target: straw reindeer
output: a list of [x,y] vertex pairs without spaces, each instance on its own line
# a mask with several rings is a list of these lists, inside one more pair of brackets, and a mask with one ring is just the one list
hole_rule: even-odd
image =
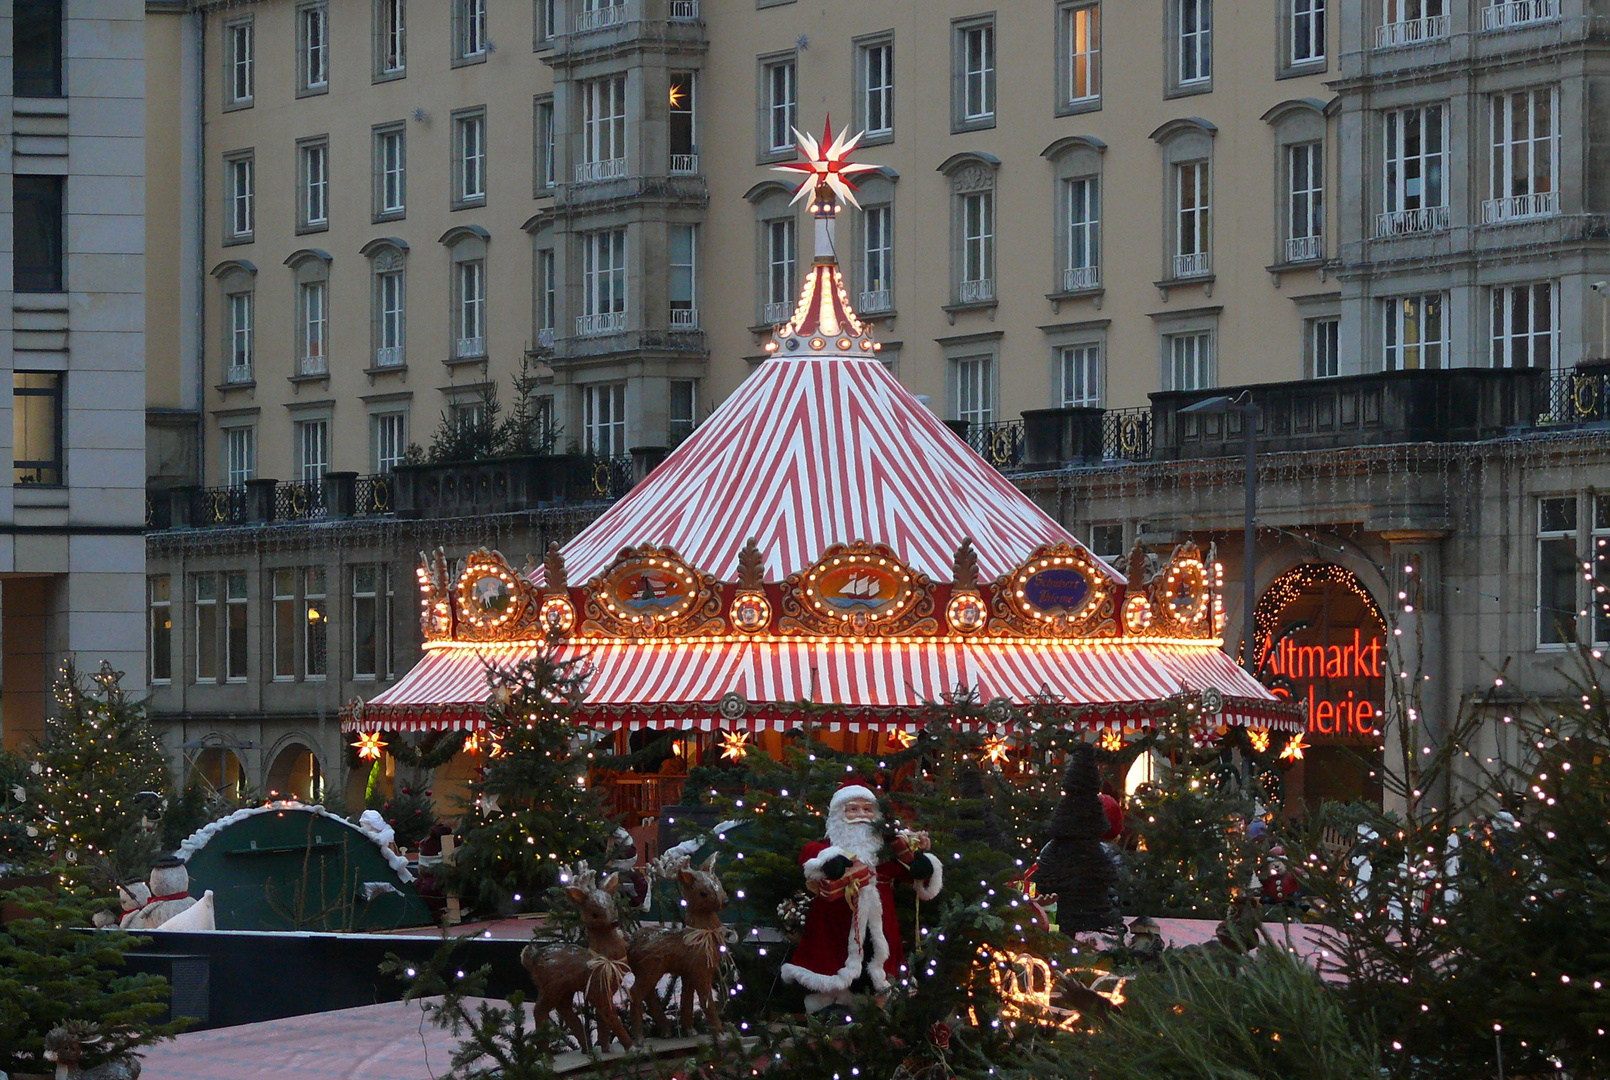
[[543,1020],[556,1011],[585,1051],[589,1044],[587,1029],[575,1008],[575,995],[580,993],[596,1014],[600,1030],[600,1049],[608,1047],[606,1031],[629,1049],[634,1043],[622,1023],[615,1007],[615,997],[631,970],[627,962],[628,942],[621,928],[615,897],[619,884],[619,876],[612,874],[600,885],[589,879],[565,889],[567,897],[578,907],[587,939],[587,946],[530,944],[522,951],[521,960],[538,990],[534,1008],[536,1018]]
[[642,1038],[644,1002],[651,1001],[656,1029],[663,1032],[666,1024],[665,1010],[656,988],[662,977],[672,975],[681,977],[680,1020],[684,1034],[692,1030],[694,998],[697,994],[709,1024],[717,1034],[723,1030],[714,983],[724,953],[725,929],[719,914],[728,902],[726,892],[713,868],[717,857],[714,853],[696,871],[685,865],[676,872],[685,905],[685,926],[648,929],[633,936],[627,957],[636,978],[631,991],[634,1033]]

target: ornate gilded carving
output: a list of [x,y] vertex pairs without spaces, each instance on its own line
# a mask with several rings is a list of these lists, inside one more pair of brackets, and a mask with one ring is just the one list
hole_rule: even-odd
[[544,560],[544,593],[565,593],[568,589],[567,572],[560,545],[555,541],[551,541],[547,548]]
[[581,635],[617,637],[671,637],[722,634],[726,628],[721,616],[720,584],[714,577],[688,565],[672,548],[648,545],[625,549],[609,567],[587,583]]
[[1077,637],[1111,636],[1116,634],[1112,587],[1096,560],[1083,549],[1065,543],[1039,547],[1018,569],[996,580],[991,613],[1014,632],[1028,636]]
[[783,584],[782,613],[778,629],[785,634],[825,634],[851,636],[932,635],[940,630],[934,614],[933,585],[926,576],[908,567],[885,545],[857,541],[849,545],[831,545],[815,564],[787,578]]
[[422,636],[426,642],[449,639],[453,636],[453,619],[451,595],[452,575],[445,551],[439,547],[432,553],[420,552],[420,561],[416,573],[420,591]]
[[978,558],[970,538],[964,538],[953,559],[953,580],[950,600],[946,608],[947,621],[952,630],[962,634],[972,634],[984,629],[988,621],[988,607],[981,594],[977,584]]
[[771,606],[764,593],[764,559],[755,537],[750,537],[738,557],[737,589],[727,614],[734,628],[740,632],[754,634],[766,629],[770,624],[772,612]]
[[1157,635],[1168,637],[1211,637],[1211,599],[1208,572],[1199,550],[1194,543],[1187,542],[1175,548],[1165,566],[1152,578],[1147,587],[1153,615],[1152,628]]
[[471,641],[517,640],[539,634],[537,615],[539,597],[534,587],[526,578],[512,570],[501,553],[480,548],[468,557],[453,597],[457,615],[455,636],[458,640]]

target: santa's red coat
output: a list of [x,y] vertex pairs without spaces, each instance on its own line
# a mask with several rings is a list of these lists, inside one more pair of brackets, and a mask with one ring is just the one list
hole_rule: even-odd
[[[782,978],[815,993],[846,990],[865,968],[876,990],[886,989],[891,979],[898,978],[903,966],[903,951],[895,910],[894,883],[913,882],[920,900],[933,899],[942,887],[942,863],[933,857],[934,872],[926,882],[916,882],[908,868],[897,860],[882,861],[876,869],[876,887],[868,886],[860,891],[854,910],[845,895],[832,899],[814,895],[800,942],[782,972]],[[825,881],[822,867],[836,856],[850,854],[824,840],[806,844],[799,859],[808,881]]]

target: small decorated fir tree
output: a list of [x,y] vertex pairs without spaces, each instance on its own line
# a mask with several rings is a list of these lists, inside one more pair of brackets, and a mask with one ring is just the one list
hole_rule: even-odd
[[1057,895],[1057,920],[1065,931],[1086,931],[1108,929],[1121,922],[1113,905],[1113,891],[1117,883],[1117,873],[1099,839],[1110,825],[1099,797],[1100,775],[1093,746],[1082,742],[1072,748],[1063,785],[1063,796],[1048,825],[1050,840],[1040,853],[1035,881],[1040,890]]

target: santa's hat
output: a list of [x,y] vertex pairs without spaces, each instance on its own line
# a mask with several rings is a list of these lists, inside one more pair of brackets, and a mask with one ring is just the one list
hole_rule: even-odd
[[838,810],[848,801],[854,799],[864,799],[876,803],[877,797],[875,793],[857,778],[852,777],[844,782],[834,793],[830,801],[830,810]]

